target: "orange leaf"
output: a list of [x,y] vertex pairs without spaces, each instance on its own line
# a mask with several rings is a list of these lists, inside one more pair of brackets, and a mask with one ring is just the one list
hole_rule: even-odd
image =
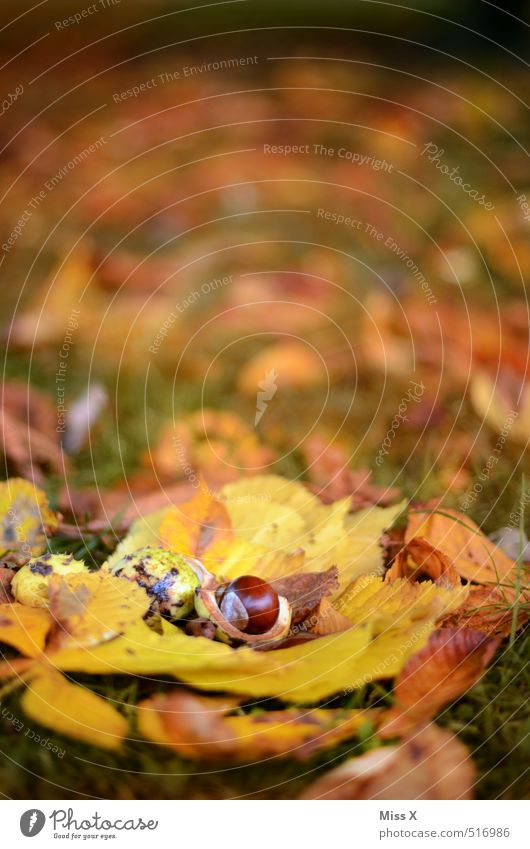
[[391,581],[400,578],[406,578],[410,580],[419,580],[424,576],[434,581],[447,586],[460,586],[461,581],[457,571],[447,556],[433,546],[426,540],[420,537],[415,537],[399,551],[392,566],[385,576],[385,581]]
[[29,657],[35,657],[39,655],[44,647],[46,636],[52,624],[52,619],[48,611],[40,608],[31,608],[21,604],[14,602],[10,604],[0,604],[0,642],[10,645]]
[[439,512],[432,512],[436,509],[432,503],[410,513],[404,542],[408,543],[415,537],[422,537],[433,546],[445,554],[453,564],[460,575],[467,580],[477,583],[498,583],[506,580],[513,581],[514,562],[509,558],[483,534],[479,527],[466,515],[460,513],[456,510],[441,508]]
[[180,505],[176,505],[165,515],[160,528],[160,535],[165,547],[182,554],[198,558],[204,561],[224,559],[222,554],[233,540],[233,533],[230,517],[224,505],[216,499],[204,484],[192,500]]
[[387,737],[400,735],[437,714],[443,706],[462,696],[478,679],[490,661],[500,641],[475,631],[444,628],[436,631],[431,635],[426,646],[411,657],[399,675],[394,690],[396,705],[387,714],[380,735]]

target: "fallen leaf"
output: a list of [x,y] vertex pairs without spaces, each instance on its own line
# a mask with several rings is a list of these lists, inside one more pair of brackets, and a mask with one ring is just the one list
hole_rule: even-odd
[[96,645],[125,631],[127,627],[143,617],[149,608],[150,601],[146,593],[136,582],[123,580],[109,575],[105,572],[77,573],[64,577],[51,575],[48,588],[50,613],[55,623],[54,648],[71,643],[75,645],[88,646]]
[[407,544],[415,537],[422,537],[434,547],[446,555],[453,564],[460,576],[469,581],[483,584],[513,581],[514,569],[514,562],[487,538],[470,517],[450,508],[436,508],[429,503],[421,507],[417,507],[410,513],[405,538]]
[[[451,627],[467,629],[484,633],[491,636],[505,637],[511,634],[514,611],[515,592],[511,588],[492,586],[471,586],[468,597],[460,609],[443,618],[440,623],[444,627]],[[530,613],[528,591],[523,591],[517,617],[516,630],[520,630],[530,619]]]
[[28,657],[37,657],[44,649],[45,641],[53,621],[48,611],[40,608],[31,608],[13,601],[12,603],[0,604],[0,643],[6,643]]
[[386,799],[390,800],[449,799],[453,800],[469,799],[473,798],[474,769],[465,746],[450,732],[432,725],[428,725],[395,745],[372,750],[357,758],[350,759],[309,786],[302,795],[301,799]]
[[184,690],[154,697],[138,704],[138,726],[143,737],[170,747],[183,757],[209,761],[222,759],[224,763],[257,763],[263,760],[278,757],[289,757],[299,760],[305,760],[323,750],[355,736],[359,729],[370,720],[370,712],[340,709],[303,711],[295,709],[253,712],[248,714],[226,715],[235,705],[227,705],[224,699],[199,697]]
[[530,542],[524,532],[517,527],[504,527],[489,535],[489,539],[509,557],[513,560],[517,560],[520,554],[523,562],[530,563]]
[[431,633],[427,645],[412,656],[400,673],[394,687],[395,706],[385,714],[379,734],[384,737],[401,736],[434,717],[445,705],[459,698],[475,684],[492,658],[500,641],[482,633],[465,629],[443,628]]
[[66,430],[62,443],[65,450],[70,454],[78,453],[88,439],[90,433],[108,402],[108,395],[101,383],[94,382],[88,386],[87,390],[79,397],[74,399],[66,415]]
[[320,636],[339,632],[352,627],[352,623],[350,619],[339,612],[327,598],[323,598],[319,605],[317,610],[301,623],[297,627],[297,633],[301,633],[304,625],[309,633]]
[[[357,606],[363,610],[363,617],[348,630],[290,647],[268,652],[259,652],[246,647],[236,649],[207,639],[189,637],[176,627],[166,623],[163,635],[155,633],[142,620],[130,626],[123,635],[90,648],[70,646],[59,649],[53,656],[53,662],[59,669],[99,674],[130,673],[141,675],[169,674],[200,689],[229,692],[253,697],[274,696],[293,703],[312,703],[342,691],[352,691],[371,681],[395,676],[414,652],[424,645],[438,618],[460,605],[465,588],[445,588],[401,581],[386,585],[379,577],[360,578],[364,588],[357,596]],[[369,607],[374,615],[364,615]],[[374,585],[369,592],[366,581]]]
[[209,489],[203,485],[192,500],[173,508],[163,519],[160,529],[161,538],[165,547],[185,555],[200,559],[208,566],[212,562],[217,563],[220,556],[219,551],[223,552],[233,539],[233,532],[230,517],[224,505],[213,497]]
[[[244,574],[252,574],[270,580],[282,578],[302,567],[306,572],[324,572],[333,564],[338,568],[339,588],[344,589],[358,574],[383,572],[383,566],[379,541],[384,528],[391,525],[402,509],[402,505],[385,508],[374,507],[349,515],[349,497],[325,506],[303,484],[272,475],[245,478],[222,487],[216,500],[207,492],[152,519],[148,517],[134,529],[135,545],[140,537],[136,528],[150,529],[146,536],[152,538],[158,531],[166,546],[177,552],[198,556],[212,572],[231,578]],[[131,550],[127,537],[119,548]],[[207,510],[212,510],[212,518],[208,519]]]
[[526,446],[530,435],[530,389],[528,385],[524,385],[521,378],[507,368],[502,374],[498,374],[493,378],[483,371],[476,371],[471,379],[470,390],[470,399],[476,413],[493,430],[497,433],[506,433],[506,438],[514,440]]
[[13,597],[10,589],[11,583],[15,573],[13,569],[1,566],[0,569],[0,603],[13,603]]
[[270,391],[263,393],[271,396],[268,400],[264,398],[265,404],[271,403],[277,386],[283,389],[300,389],[326,383],[328,377],[324,361],[311,345],[306,343],[290,340],[275,343],[267,347],[254,356],[242,369],[238,378],[238,388],[245,394],[255,397],[260,388],[260,384],[267,375],[273,375]]
[[50,666],[42,666],[36,668],[21,699],[21,706],[27,716],[55,732],[113,751],[118,748],[128,729],[128,722],[109,702],[82,686],[70,683],[64,676],[58,673]]
[[3,559],[21,565],[44,551],[48,532],[57,528],[57,516],[49,509],[45,494],[28,481],[18,478],[11,478],[0,483],[0,546],[4,549]]
[[398,578],[389,582],[368,575],[361,577],[348,589],[334,601],[334,608],[356,625],[370,622],[372,628],[381,632],[404,623],[432,615],[437,619],[444,615],[447,609],[457,610],[464,604],[468,594],[468,588],[462,585],[454,586],[438,585],[430,581],[414,582]]

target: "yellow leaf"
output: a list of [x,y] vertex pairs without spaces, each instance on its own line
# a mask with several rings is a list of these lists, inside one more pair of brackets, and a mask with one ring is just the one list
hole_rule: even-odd
[[[166,546],[181,553],[199,557],[213,573],[231,578],[244,574],[253,574],[269,580],[287,576],[302,568],[306,571],[325,571],[332,565],[338,565],[340,590],[348,586],[354,578],[366,573],[379,574],[384,570],[380,542],[383,531],[392,525],[404,506],[400,504],[385,508],[373,507],[349,515],[350,497],[325,505],[301,483],[273,475],[248,477],[221,488],[217,501],[203,493],[191,502],[158,512],[137,521],[104,568],[110,567],[117,559],[146,545],[159,546],[164,536]],[[197,555],[197,543],[204,531],[204,524],[216,529],[202,555]],[[212,521],[204,518],[209,508],[219,514]],[[227,514],[220,513],[219,501]]]
[[37,657],[44,648],[47,633],[51,627],[53,621],[48,611],[43,609],[27,607],[15,601],[13,604],[0,604],[0,642],[8,644],[23,654],[29,657]]
[[391,582],[382,582],[380,578],[366,575],[361,577],[335,601],[334,606],[338,612],[349,618],[355,624],[370,623],[376,634],[389,628],[398,627],[429,616],[437,619],[459,608],[464,602],[468,593],[468,588],[464,586],[451,587],[439,586],[430,581],[412,583],[405,579],[397,579]]
[[360,727],[369,720],[370,713],[359,710],[299,710],[265,711],[233,716],[226,715],[234,706],[219,698],[200,696],[181,689],[176,692],[155,696],[138,705],[138,725],[141,734],[146,738],[170,747],[186,758],[205,760],[223,759],[225,763],[250,763],[274,757],[290,757],[303,760],[328,747],[355,736]]
[[21,705],[25,713],[35,721],[58,733],[111,750],[117,749],[128,729],[127,721],[110,703],[82,686],[73,684],[68,681],[51,667],[42,666],[35,671],[21,700]]
[[28,481],[18,478],[11,478],[0,483],[0,549],[9,554],[8,558],[21,565],[31,557],[40,554],[45,548],[47,531],[57,528],[57,517],[48,507],[45,494]]
[[50,613],[60,628],[59,641],[61,645],[71,642],[77,645],[92,646],[109,639],[125,631],[128,626],[140,619],[148,610],[150,602],[146,592],[136,582],[128,581],[99,572],[97,573],[75,573],[64,577],[52,576],[49,585]]

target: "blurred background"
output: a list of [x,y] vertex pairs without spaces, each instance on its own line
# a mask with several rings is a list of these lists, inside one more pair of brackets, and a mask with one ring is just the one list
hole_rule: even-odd
[[[236,0],[196,5],[98,0],[86,2],[3,3],[0,47],[3,70],[0,156],[1,300],[5,382],[3,412],[5,472],[32,476],[45,485],[64,515],[112,518],[142,497],[161,504],[183,495],[199,472],[213,484],[269,468],[322,486],[332,467],[354,490],[361,480],[400,489],[413,499],[444,495],[461,506],[468,500],[471,516],[497,527],[517,496],[530,419],[527,385],[528,323],[525,278],[530,262],[527,98],[528,3],[515,2],[501,9],[488,2],[317,2]],[[504,444],[490,465],[480,498],[469,497],[512,412]]]

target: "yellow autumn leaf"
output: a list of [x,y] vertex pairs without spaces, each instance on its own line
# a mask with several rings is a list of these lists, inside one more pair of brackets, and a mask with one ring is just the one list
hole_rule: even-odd
[[128,729],[128,724],[125,718],[107,701],[82,686],[73,684],[51,667],[42,665],[36,668],[21,699],[21,705],[26,715],[55,732],[110,750],[118,749]]
[[44,609],[29,607],[16,602],[0,605],[0,643],[6,643],[28,657],[37,657],[43,650],[47,634],[52,625],[53,621],[48,611]]
[[[210,499],[206,508],[218,517],[213,521],[207,518],[202,532],[196,532],[206,505],[205,496],[166,511],[161,521],[160,533],[166,546],[181,553],[199,556],[211,571],[230,577],[252,573],[270,580],[296,572],[296,557],[304,571],[324,571],[331,565],[338,565],[340,590],[348,586],[354,578],[364,573],[381,574],[383,567],[380,540],[382,532],[393,523],[403,508],[401,504],[386,508],[374,507],[349,515],[350,497],[326,505],[322,504],[303,484],[272,475],[251,477],[226,485],[220,490],[218,500]],[[209,542],[201,555],[197,553],[201,537]],[[135,542],[139,538],[134,528]]]
[[182,757],[203,760],[222,759],[229,763],[250,763],[274,757],[290,757],[303,760],[328,747],[355,736],[359,729],[370,720],[370,711],[336,709],[255,711],[249,714],[227,715],[235,707],[222,698],[199,696],[180,688],[175,692],[157,695],[140,703],[137,710],[139,732],[145,738],[169,747],[178,752]]
[[169,513],[162,520],[160,532],[165,547],[184,555],[200,559],[207,567],[210,561],[217,563],[219,559],[216,549],[232,542],[233,532],[230,517],[224,505],[214,497],[206,486],[202,485],[194,498],[190,501],[180,505],[175,505]]
[[[399,583],[406,603],[400,612],[399,593],[392,597],[388,614],[384,610],[347,630],[286,648],[265,652],[244,647],[237,649],[201,638],[190,638],[174,626],[166,626],[160,635],[141,621],[133,624],[122,636],[90,649],[63,647],[53,655],[53,662],[59,669],[99,674],[128,673],[144,675],[169,674],[200,689],[223,691],[249,696],[274,696],[293,703],[312,703],[340,692],[353,690],[370,681],[395,676],[410,656],[424,645],[438,617],[458,607],[462,598],[460,590],[433,587],[430,596],[419,595],[411,599],[409,582]],[[371,577],[375,588],[386,587],[380,578]]]
[[430,616],[438,619],[449,611],[457,609],[465,602],[469,589],[465,586],[450,587],[439,586],[429,580],[413,584],[405,579],[397,579],[391,582],[382,582],[379,578],[371,576],[362,576],[344,592],[334,603],[334,608],[357,625],[370,622],[376,633],[398,626],[402,622],[410,622]]
[[49,583],[50,613],[54,621],[61,627],[60,643],[64,644],[70,641],[76,645],[93,646],[124,632],[128,626],[142,618],[149,608],[150,601],[144,589],[135,582],[125,580],[101,572],[91,573],[76,573],[66,576],[52,576]]
[[20,478],[12,478],[0,483],[0,548],[4,553],[4,559],[9,559],[20,565],[44,551],[46,543],[46,533],[57,528],[57,516],[50,510],[44,492],[36,487],[30,482]]

